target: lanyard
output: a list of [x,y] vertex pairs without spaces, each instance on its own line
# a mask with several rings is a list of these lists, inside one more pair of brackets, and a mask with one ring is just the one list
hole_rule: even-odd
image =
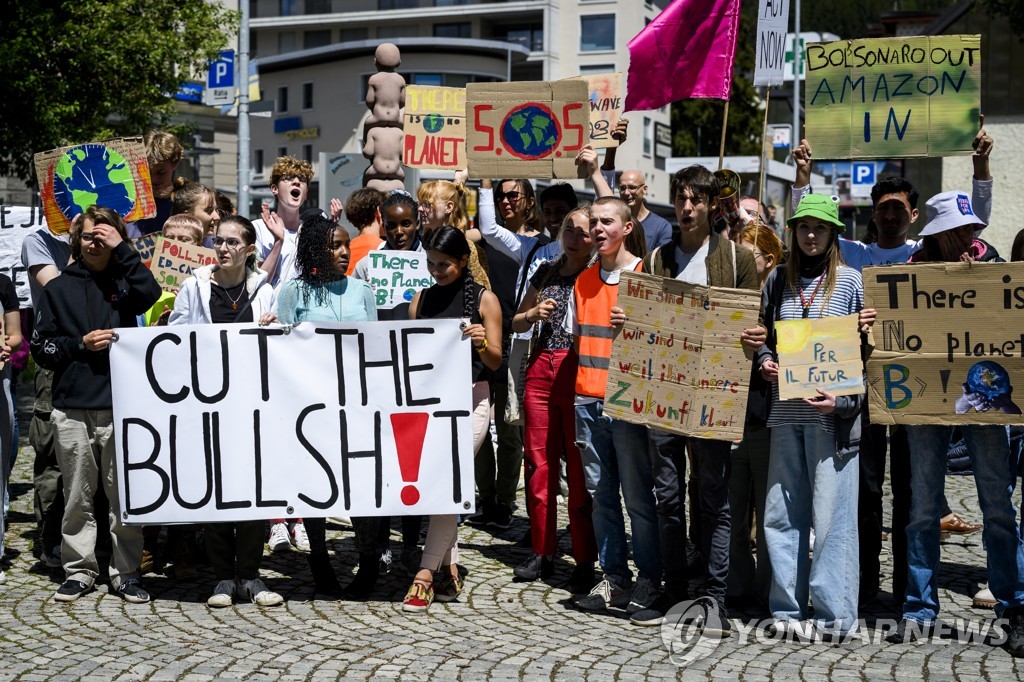
[[802,308],[802,318],[807,319],[809,316],[809,310],[820,289],[821,285],[824,280],[826,273],[823,272],[819,277],[817,282],[811,294],[809,299],[805,299],[802,288],[798,289]]

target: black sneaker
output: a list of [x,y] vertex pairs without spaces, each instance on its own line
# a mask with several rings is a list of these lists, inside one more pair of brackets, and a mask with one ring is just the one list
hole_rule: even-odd
[[659,626],[663,624],[665,619],[665,613],[673,606],[675,602],[668,594],[661,593],[649,607],[640,610],[630,615],[630,622],[634,625],[643,627],[652,626]]
[[128,602],[138,604],[146,603],[150,601],[150,595],[142,588],[138,579],[133,578],[125,581],[117,588],[116,594]]
[[705,623],[704,632],[708,634],[714,634],[720,637],[730,637],[732,628],[726,607],[722,604],[714,602],[710,609]]
[[503,530],[509,529],[512,524],[512,510],[507,504],[499,503],[494,508],[490,519],[486,525]]
[[54,596],[55,601],[64,602],[73,602],[91,590],[92,586],[80,581],[72,579],[68,579],[60,586]]
[[572,594],[576,595],[581,594],[588,594],[596,583],[595,567],[593,563],[583,563],[577,565],[573,571],[566,585],[566,589]]
[[885,637],[886,643],[895,644],[911,643],[920,639],[927,637],[931,629],[931,627],[906,618],[900,621],[895,631]]
[[1007,610],[1004,616],[1009,621],[1002,626],[1006,634],[1006,641],[1003,646],[1010,655],[1016,658],[1024,657],[1024,609],[1020,608],[1013,608]]
[[549,557],[544,557],[537,555],[532,555],[527,560],[514,569],[514,581],[519,582],[531,582],[541,578],[547,578],[554,574],[554,566],[553,559]]

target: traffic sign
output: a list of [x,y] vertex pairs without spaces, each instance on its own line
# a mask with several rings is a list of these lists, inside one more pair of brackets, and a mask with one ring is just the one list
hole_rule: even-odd
[[205,103],[212,106],[230,105],[234,103],[236,86],[235,75],[235,55],[234,50],[224,50],[220,52],[217,60],[212,60],[209,65]]
[[851,197],[870,197],[871,190],[876,181],[876,167],[873,162],[851,163]]

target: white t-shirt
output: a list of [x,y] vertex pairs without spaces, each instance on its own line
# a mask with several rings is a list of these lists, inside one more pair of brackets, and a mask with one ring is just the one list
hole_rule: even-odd
[[675,248],[675,256],[679,271],[675,279],[698,285],[707,285],[707,275],[706,258],[708,254],[710,240],[701,246],[698,250],[692,253],[684,253],[677,244]]
[[[292,231],[285,229],[284,238],[279,257],[277,268],[274,274],[269,280],[269,284],[276,289],[285,282],[297,277],[298,271],[295,265],[295,257],[297,246],[298,230]],[[262,262],[269,254],[276,242],[275,238],[262,219],[258,219],[252,222],[256,230],[257,238],[256,244],[257,248],[256,254],[258,261]]]
[[919,249],[919,243],[912,240],[907,240],[904,245],[890,249],[882,248],[876,243],[866,245],[858,241],[840,239],[840,249],[843,260],[846,264],[860,272],[864,267],[906,263],[912,254]]

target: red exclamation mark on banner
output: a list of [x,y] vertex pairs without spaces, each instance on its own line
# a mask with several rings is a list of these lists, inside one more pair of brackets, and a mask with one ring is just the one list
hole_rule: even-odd
[[408,506],[413,506],[420,500],[420,494],[415,485],[410,485],[418,481],[423,446],[428,419],[428,413],[398,413],[390,415],[402,480],[409,485],[405,485],[401,492],[401,501]]

